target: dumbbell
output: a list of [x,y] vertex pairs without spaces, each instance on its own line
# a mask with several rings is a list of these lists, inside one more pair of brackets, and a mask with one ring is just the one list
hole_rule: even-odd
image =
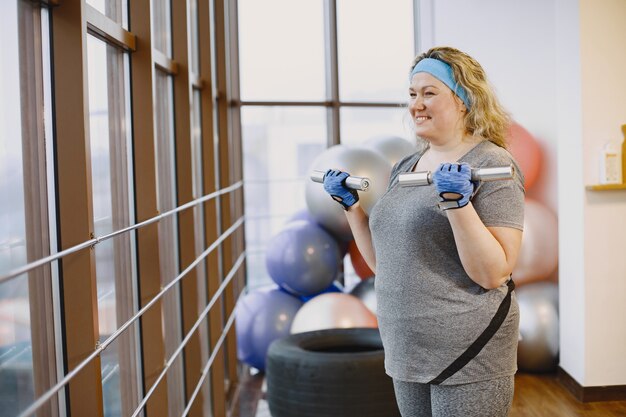
[[[346,187],[352,189],[360,191],[368,191],[370,186],[370,182],[369,178],[353,176],[348,176],[345,181]],[[312,181],[319,183],[323,183],[326,171],[313,170],[310,177]]]
[[[508,166],[485,168],[471,168],[471,180],[477,182],[482,182],[512,179],[516,173],[513,165]],[[422,186],[432,184],[432,175],[431,171],[423,171],[421,172],[400,173],[398,177],[398,182],[400,186]]]
[[[515,169],[513,165],[488,168],[479,168],[471,170],[471,179],[478,182],[513,179],[515,173]],[[400,186],[423,186],[432,184],[432,173],[429,171],[402,173],[398,175],[398,182]],[[367,191],[370,185],[370,179],[365,177],[350,176],[346,178],[346,186],[351,189],[362,191]],[[311,173],[311,178],[314,182],[323,183],[325,171],[315,170]]]

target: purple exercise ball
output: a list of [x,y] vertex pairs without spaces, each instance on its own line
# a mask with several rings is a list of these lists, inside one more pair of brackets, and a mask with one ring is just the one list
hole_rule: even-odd
[[266,356],[269,346],[272,342],[289,334],[293,319],[303,303],[297,298],[273,286],[273,289],[260,289],[246,295],[237,305],[236,318],[237,349],[238,359],[262,371],[265,369]]
[[314,223],[315,225],[316,222],[309,212],[308,209],[304,208],[304,209],[299,210],[293,214],[287,219],[286,224],[300,220],[309,221],[307,222]]
[[322,225],[318,223],[308,210],[309,209],[304,208],[294,213],[286,222],[286,225],[299,220],[308,222],[318,226],[331,235],[337,242],[339,248],[340,254],[340,258],[342,258],[348,253],[349,242],[335,235],[332,230],[327,229]]
[[266,264],[268,272],[274,282],[291,293],[300,296],[305,296],[317,294],[329,287],[338,274],[341,262],[340,251],[336,240],[327,232],[317,225],[306,221],[298,220],[289,224],[269,241],[266,253]]
[[327,288],[316,294],[305,296],[300,296],[298,297],[301,301],[306,302],[315,297],[322,294],[335,292],[340,293],[344,292],[343,291],[343,286],[340,282],[335,281]]

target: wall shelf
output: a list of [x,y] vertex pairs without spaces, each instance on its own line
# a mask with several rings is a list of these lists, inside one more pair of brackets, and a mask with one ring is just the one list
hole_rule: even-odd
[[596,191],[617,190],[626,190],[626,183],[621,183],[623,184],[604,184],[588,185],[587,184],[586,189],[592,191]]

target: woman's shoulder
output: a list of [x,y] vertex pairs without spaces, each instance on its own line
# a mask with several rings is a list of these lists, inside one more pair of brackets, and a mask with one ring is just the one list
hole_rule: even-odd
[[399,171],[410,168],[424,152],[426,147],[418,145],[416,152],[414,152],[405,156],[393,165],[392,171],[393,172]]
[[411,165],[416,158],[418,153],[419,152],[416,152],[405,156],[396,163],[393,167],[393,171],[401,170],[402,169]]
[[397,178],[400,173],[410,171],[421,155],[423,154],[424,150],[418,146],[418,150],[411,154],[405,156],[393,165],[390,173],[389,188],[395,182]]
[[466,160],[463,160],[474,168],[481,168],[502,167],[512,165],[516,180],[522,188],[525,181],[523,173],[513,155],[506,149],[490,141],[486,140],[476,146]]
[[468,157],[470,165],[476,167],[499,166],[513,164],[518,165],[510,152],[506,149],[488,140],[484,140],[475,147]]

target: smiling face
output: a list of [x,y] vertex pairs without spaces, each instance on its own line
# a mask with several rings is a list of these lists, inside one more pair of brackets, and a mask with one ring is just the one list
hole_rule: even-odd
[[463,103],[446,85],[430,74],[425,72],[420,72],[413,76],[409,89],[409,111],[412,117],[416,134],[420,137],[434,144],[444,145],[449,142],[463,137],[465,130],[463,122],[465,107]]

